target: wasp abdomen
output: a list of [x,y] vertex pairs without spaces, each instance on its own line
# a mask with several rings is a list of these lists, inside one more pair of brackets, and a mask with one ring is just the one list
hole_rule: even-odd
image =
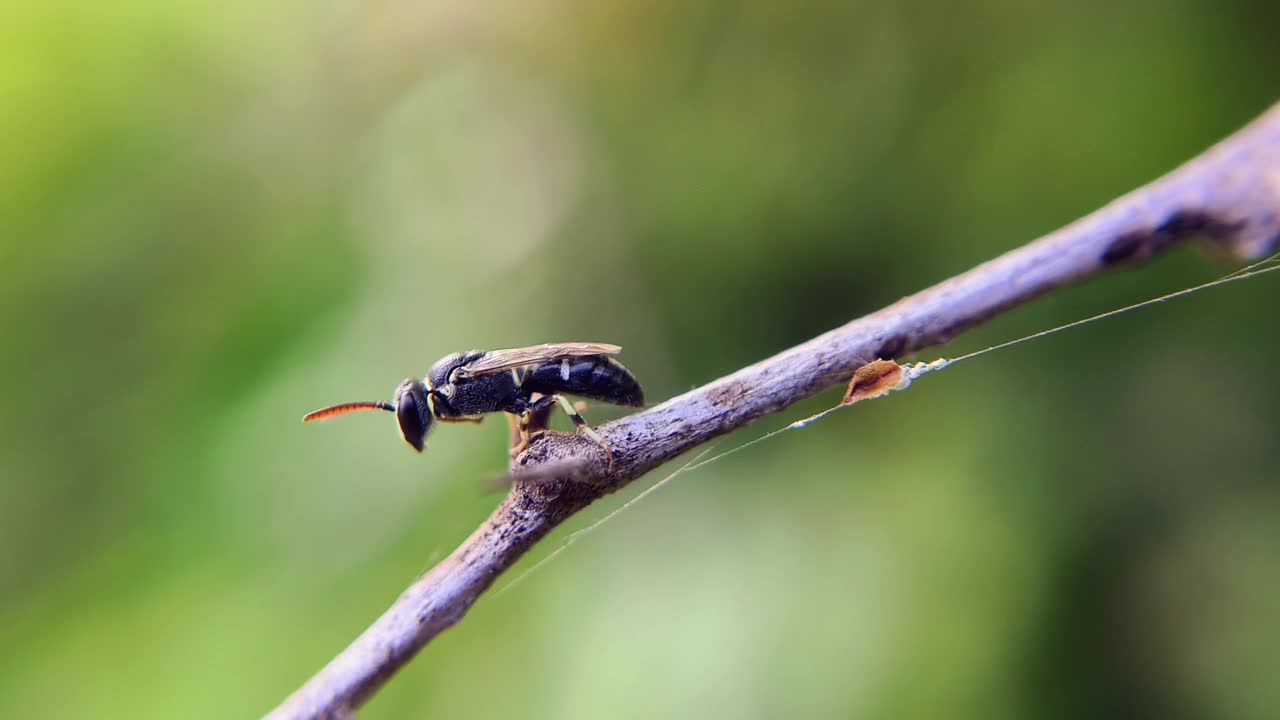
[[522,378],[521,387],[525,391],[547,394],[563,393],[620,405],[641,407],[644,403],[643,392],[637,380],[624,366],[606,355],[595,355],[550,361],[529,367]]

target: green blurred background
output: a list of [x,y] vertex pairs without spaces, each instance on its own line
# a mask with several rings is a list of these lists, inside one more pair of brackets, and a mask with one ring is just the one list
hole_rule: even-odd
[[[505,423],[438,428],[423,458],[408,450],[382,415],[303,427],[301,413],[332,401],[388,398],[393,385],[451,351],[574,339],[616,342],[655,402],[756,360],[1031,240],[1190,158],[1280,99],[1277,4],[1185,2],[775,3],[732,0],[687,3],[175,2],[117,1],[0,4],[0,717],[249,718],[268,711],[350,641],[414,578],[458,544],[498,501],[480,483],[505,463]],[[1276,717],[1280,712],[1280,506],[1275,308],[1280,287],[1267,277],[988,356],[680,479],[583,540],[507,594],[486,597],[372,701],[360,717]],[[1054,294],[955,342],[951,355],[1206,280],[1233,266],[1183,248],[1147,267]],[[516,568],[521,570],[659,475],[577,517]],[[832,393],[720,443],[722,450],[833,402]],[[594,405],[589,420],[619,415]]]

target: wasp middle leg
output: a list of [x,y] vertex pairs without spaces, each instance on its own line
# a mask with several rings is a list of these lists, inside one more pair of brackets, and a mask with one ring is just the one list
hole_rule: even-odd
[[517,457],[528,448],[533,439],[539,436],[547,430],[549,412],[555,403],[549,403],[537,408],[531,404],[517,415],[508,415],[512,441],[510,455],[513,459]]
[[558,394],[551,394],[540,397],[528,406],[526,413],[521,417],[522,431],[522,449],[527,446],[529,438],[529,419],[538,416],[542,417],[545,424],[545,412],[558,403],[570,418],[576,429],[586,435],[604,451],[607,459],[608,469],[612,471],[614,464],[612,449],[604,439],[589,425],[574,406],[565,397]]

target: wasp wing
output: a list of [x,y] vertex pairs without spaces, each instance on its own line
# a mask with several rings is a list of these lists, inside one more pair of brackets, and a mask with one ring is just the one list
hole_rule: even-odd
[[473,377],[543,362],[566,358],[619,353],[622,347],[613,344],[580,342],[552,343],[534,346],[491,351],[455,371],[464,377]]

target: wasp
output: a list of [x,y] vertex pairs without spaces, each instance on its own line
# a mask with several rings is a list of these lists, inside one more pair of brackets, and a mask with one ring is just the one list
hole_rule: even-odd
[[529,418],[559,403],[576,426],[612,456],[607,445],[563,395],[568,394],[624,406],[641,407],[644,403],[642,388],[630,371],[610,356],[620,352],[620,346],[602,343],[571,342],[489,351],[476,350],[445,356],[434,364],[423,379],[407,378],[396,387],[392,402],[369,401],[338,404],[308,413],[303,419],[306,423],[356,411],[381,410],[395,413],[402,438],[419,453],[425,450],[426,438],[435,422],[480,422],[486,414],[504,412],[518,417],[521,441],[512,454],[527,447]]

